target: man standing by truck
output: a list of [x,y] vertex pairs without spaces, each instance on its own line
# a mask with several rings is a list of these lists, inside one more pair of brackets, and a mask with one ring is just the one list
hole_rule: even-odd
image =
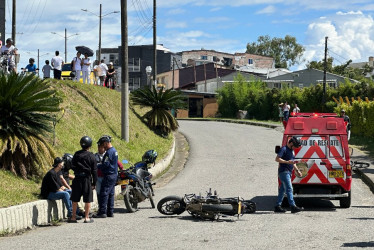
[[279,163],[278,172],[278,176],[281,183],[278,190],[278,197],[274,212],[283,213],[287,211],[281,207],[282,202],[285,194],[287,195],[288,201],[291,208],[291,213],[296,213],[301,211],[304,209],[301,207],[297,207],[294,201],[293,196],[293,189],[291,180],[293,168],[294,168],[298,176],[302,175],[299,169],[298,169],[294,160],[295,157],[293,149],[300,147],[300,141],[294,136],[288,140],[286,145],[281,148],[276,157],[275,161]]
[[346,125],[347,131],[347,136],[349,142],[351,131],[351,124],[349,116],[347,115],[346,114],[344,109],[342,109],[341,112],[340,117],[342,117],[343,118]]

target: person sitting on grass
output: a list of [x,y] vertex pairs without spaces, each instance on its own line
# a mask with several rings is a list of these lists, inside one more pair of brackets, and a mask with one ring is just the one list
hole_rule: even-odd
[[64,162],[62,158],[56,157],[53,164],[53,168],[47,172],[42,181],[41,192],[40,196],[44,199],[53,200],[57,200],[62,199],[68,212],[67,217],[70,218],[72,217],[72,203],[70,199],[71,189],[66,188],[61,182],[61,177],[60,179],[61,171],[64,167]]

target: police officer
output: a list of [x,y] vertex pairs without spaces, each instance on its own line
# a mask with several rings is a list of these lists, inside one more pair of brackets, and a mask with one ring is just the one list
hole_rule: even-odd
[[93,200],[93,189],[95,189],[97,178],[97,165],[94,154],[89,151],[92,145],[92,140],[89,136],[85,136],[81,138],[80,143],[82,149],[76,152],[73,157],[72,162],[74,172],[75,176],[72,183],[72,192],[71,199],[73,203],[73,213],[72,217],[68,222],[76,223],[75,213],[76,215],[77,205],[83,195],[83,201],[85,204],[85,218],[84,223],[90,223],[94,220],[89,218],[90,204]]
[[114,197],[115,185],[117,180],[118,170],[118,154],[116,150],[111,143],[111,137],[107,135],[103,135],[98,141],[98,145],[103,146],[106,152],[105,153],[101,164],[98,164],[98,169],[103,173],[103,179],[101,185],[99,204],[99,210],[97,214],[92,217],[96,218],[100,218],[113,217],[114,207]]

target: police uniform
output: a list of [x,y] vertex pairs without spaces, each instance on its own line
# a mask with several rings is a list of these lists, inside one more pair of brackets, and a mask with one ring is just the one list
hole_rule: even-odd
[[103,158],[102,163],[98,165],[98,169],[102,171],[103,177],[101,186],[99,204],[99,208],[98,215],[105,215],[112,216],[114,211],[114,197],[115,185],[117,180],[118,170],[118,154],[115,148],[111,146],[106,152]]
[[93,195],[92,186],[96,186],[97,176],[97,165],[94,154],[86,150],[83,149],[76,152],[72,160],[72,163],[75,176],[72,183],[72,191],[71,200],[74,202],[79,202],[81,197],[83,196],[83,202],[88,203],[93,201]]

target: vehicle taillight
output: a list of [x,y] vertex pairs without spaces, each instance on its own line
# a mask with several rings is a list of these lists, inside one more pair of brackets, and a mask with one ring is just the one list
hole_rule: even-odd
[[346,167],[346,173],[347,177],[352,177],[352,171],[351,166],[349,163]]
[[120,174],[120,178],[123,179],[127,178],[126,177],[126,176],[125,172],[121,172]]

